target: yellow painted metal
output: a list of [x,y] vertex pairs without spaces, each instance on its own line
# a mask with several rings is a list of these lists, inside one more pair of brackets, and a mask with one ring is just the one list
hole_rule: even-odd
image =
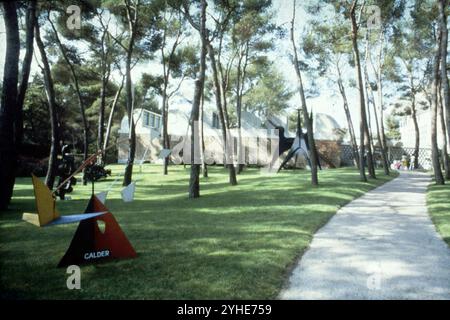
[[37,211],[37,216],[36,214],[24,213],[22,219],[30,223],[40,226],[44,226],[54,220],[60,217],[59,213],[56,209],[56,202],[51,191],[39,178],[32,174],[32,179],[34,190],[35,199]]

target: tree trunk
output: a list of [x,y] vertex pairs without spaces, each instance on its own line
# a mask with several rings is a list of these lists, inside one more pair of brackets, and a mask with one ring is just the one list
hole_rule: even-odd
[[367,121],[367,129],[365,132],[365,139],[366,149],[368,150],[368,154],[372,154],[372,161],[368,161],[368,170],[371,177],[373,178],[375,177],[371,175],[372,171],[375,166],[374,162],[375,162],[374,158],[375,146],[373,140],[372,127],[372,123],[370,111],[370,104],[369,95],[367,89],[367,84],[365,84],[366,109]]
[[[447,138],[447,142],[450,143],[450,100],[449,85],[447,73],[447,55],[448,39],[447,18],[446,9],[449,3],[448,0],[439,0],[440,23],[442,36],[441,41],[441,79],[443,91],[443,95],[444,111],[446,115]],[[446,152],[450,152],[449,148]]]
[[367,180],[365,172],[365,134],[367,125],[366,121],[365,108],[364,87],[362,79],[359,52],[357,40],[358,30],[355,13],[356,8],[357,0],[354,0],[352,6],[350,16],[351,16],[352,30],[352,43],[354,55],[356,66],[355,70],[359,88],[360,104],[360,157],[360,181],[366,182]]
[[123,77],[119,88],[116,94],[112,103],[110,112],[106,129],[105,138],[104,136],[103,152],[106,156],[106,152],[108,148],[109,140],[115,111],[121,92],[123,88],[124,79]]
[[198,151],[199,147],[195,142],[196,141],[195,136],[198,136],[199,110],[204,87],[206,66],[206,36],[207,38],[206,29],[206,9],[207,5],[206,0],[201,0],[201,14],[200,21],[201,19],[199,34],[200,32],[201,42],[200,65],[199,77],[195,83],[195,90],[192,108],[192,114],[191,119],[192,123],[191,130],[191,168],[189,186],[189,198],[191,199],[200,197],[200,185],[199,181],[200,169],[200,164],[198,164],[196,157],[199,153]]
[[358,146],[356,140],[356,138],[349,108],[345,90],[344,86],[343,86],[341,74],[339,67],[337,65],[338,77],[338,85],[343,101],[343,106],[345,113],[347,121],[350,138],[354,160],[356,166],[359,167],[359,163]]
[[16,149],[19,150],[22,144],[23,138],[23,107],[26,93],[28,86],[29,77],[33,55],[34,32],[34,28],[36,21],[36,0],[32,0],[28,2],[26,17],[26,51],[24,59],[22,65],[22,72],[20,85],[18,94],[17,103],[17,109],[15,125],[15,137]]
[[123,186],[128,186],[132,181],[132,175],[135,156],[136,150],[136,142],[135,125],[133,117],[134,110],[133,109],[133,98],[131,80],[131,54],[129,54],[129,58],[127,58],[126,69],[126,103],[127,113],[129,121],[129,138],[128,136],[129,148],[128,157],[124,175]]
[[[419,169],[419,161],[420,139],[420,129],[418,124],[417,113],[415,94],[416,94],[415,90],[414,81],[412,70],[409,74],[409,78],[411,91],[411,115],[413,122],[415,134],[415,146],[413,156],[414,154],[414,169]],[[432,104],[430,100],[430,109]]]
[[240,97],[241,77],[241,73],[242,55],[240,55],[238,64],[237,69],[236,94],[236,107],[237,123],[238,135],[237,148],[238,168],[237,173],[239,174],[241,173],[243,169],[242,158],[242,135],[241,131],[242,115],[242,106]]
[[111,65],[107,62],[108,54],[105,50],[105,43],[107,35],[107,31],[104,31],[102,38],[102,63],[101,61],[102,69],[102,76],[100,98],[100,103],[98,116],[99,116],[98,122],[97,143],[97,150],[102,150],[101,157],[101,164],[105,164],[105,152],[106,152],[103,148],[104,144],[105,132],[105,118],[106,98],[107,84],[108,86],[110,75],[111,69]]
[[[223,67],[221,61],[221,52],[222,48],[223,34],[221,38],[220,37],[220,42],[218,59],[217,63],[218,69],[220,75],[221,97],[223,113],[225,121],[226,127],[228,129],[230,129],[230,121],[228,112],[227,101],[227,97],[228,83],[230,70],[227,65],[227,68],[224,72]],[[234,59],[230,59],[231,61]],[[231,64],[230,62],[230,66],[231,68]]]
[[439,159],[439,153],[437,141],[437,126],[438,92],[439,69],[440,61],[440,49],[441,33],[439,28],[435,52],[433,68],[432,89],[432,95],[431,93],[432,102],[431,109],[432,107],[431,120],[431,137],[432,159],[433,168],[435,180],[436,184],[441,185],[446,184],[443,176]]
[[302,106],[303,117],[307,128],[308,138],[309,148],[310,146],[309,154],[311,162],[311,182],[313,186],[317,186],[318,184],[317,163],[318,165],[317,152],[313,132],[312,117],[309,116],[307,108],[303,85],[299,62],[297,52],[297,48],[295,42],[294,30],[295,22],[295,14],[296,0],[294,0],[293,7],[293,15],[291,23],[291,42],[293,47],[294,57],[294,63],[295,71],[297,75],[299,93],[301,98]]
[[[75,70],[74,66],[68,57],[65,49],[62,44],[57,31],[48,14],[47,18],[53,30],[58,47],[59,47],[64,59],[69,67],[77,96],[78,102],[79,107],[82,120],[83,130],[83,150],[84,160],[88,159],[89,137],[89,127],[88,122],[86,116],[84,103],[79,84],[79,80]],[[86,184],[86,180],[87,179],[83,178],[84,183]]]
[[45,88],[48,102],[51,130],[51,143],[47,174],[46,175],[46,184],[51,190],[53,188],[57,167],[57,156],[60,150],[59,132],[58,125],[58,111],[57,107],[53,81],[50,67],[42,40],[41,40],[39,23],[35,23],[35,37],[36,43],[39,49],[43,66],[43,71],[45,84]]
[[377,79],[378,95],[379,101],[380,123],[380,134],[381,138],[380,145],[383,150],[385,159],[385,165],[389,171],[389,166],[390,162],[387,151],[387,144],[384,125],[384,119],[383,92],[382,87],[383,89],[382,76],[382,53],[384,41],[384,34],[381,28],[379,39],[380,45],[380,49],[378,55],[378,66]]
[[249,46],[247,41],[245,45],[245,49],[240,49],[238,66],[237,71],[237,84],[236,89],[237,107],[238,129],[238,148],[237,152],[238,162],[238,174],[242,173],[245,163],[245,149],[243,145],[242,138],[242,99],[247,66]]
[[[162,119],[163,125],[162,129],[163,147],[165,149],[169,149],[168,132],[168,112],[167,103],[168,105],[167,89],[169,80],[170,70],[170,62],[172,55],[169,57],[169,61],[166,61],[165,56],[164,47],[166,44],[166,31],[164,31],[163,39],[163,43],[161,47],[162,62],[163,68],[163,76],[164,84],[163,82],[162,103]],[[168,175],[169,156],[164,158],[163,173],[164,175]]]
[[[163,106],[164,104],[163,111],[163,148],[168,149],[170,149],[170,139],[168,133],[168,105],[167,98],[163,98]],[[168,169],[170,156],[166,156],[164,160],[164,167],[163,171],[164,175],[168,175]]]
[[204,93],[202,94],[201,103],[201,111],[200,109],[201,115],[201,151],[202,167],[203,177],[206,178],[208,177],[208,168],[205,157],[205,145],[204,126]]
[[[168,79],[166,75],[166,69],[164,66],[164,80],[162,98],[162,118],[163,126],[162,130],[163,146],[164,149],[168,149],[168,127],[167,129],[168,121],[168,117],[166,105],[167,105],[167,85]],[[168,172],[169,156],[168,156],[164,158],[163,174],[167,176]]]
[[104,125],[105,119],[106,97],[106,87],[108,80],[103,78],[102,83],[101,96],[101,100],[100,104],[99,111],[98,130],[97,145],[98,150],[102,150],[101,161],[102,164],[104,164],[104,158],[105,156],[104,151],[102,148],[104,144],[105,130],[105,123]]
[[371,143],[371,138],[368,125],[367,122],[367,117],[364,124],[364,135],[365,133],[364,141],[367,151],[367,163],[369,175],[371,178],[376,179],[375,168]]
[[370,84],[369,85],[367,76],[368,44],[368,37],[367,39],[368,34],[366,32],[366,48],[364,68],[363,67],[362,71],[366,77],[364,85],[365,91],[365,96],[367,103],[365,112],[367,116],[367,121],[365,127],[365,141],[367,152],[367,161],[369,176],[372,178],[376,179],[375,170],[375,162],[373,157],[375,149],[373,143],[372,130],[370,108],[370,101],[368,92]]
[[134,110],[133,109],[134,104],[132,88],[131,69],[132,58],[134,46],[135,36],[136,36],[135,32],[134,27],[137,22],[137,17],[139,8],[134,8],[134,20],[132,17],[130,4],[126,1],[126,6],[127,16],[129,27],[130,37],[129,44],[127,49],[126,66],[126,82],[125,86],[126,90],[126,105],[127,113],[129,121],[129,135],[128,139],[129,143],[129,149],[127,163],[125,170],[123,182],[123,186],[128,186],[132,182],[132,178],[133,168],[136,150],[136,142],[135,125],[133,117]]
[[414,169],[418,169],[419,167],[419,161],[420,141],[420,131],[418,123],[417,114],[415,103],[415,100],[412,105],[414,106],[412,109],[412,116],[414,128],[415,136],[415,146],[413,156],[414,154]]
[[386,175],[390,175],[389,164],[389,163],[386,150],[382,139],[380,124],[378,118],[377,111],[375,103],[373,103],[373,108],[377,131],[377,137],[380,147],[383,164],[384,174]]
[[450,180],[450,160],[449,155],[447,151],[448,143],[446,133],[447,130],[445,121],[444,112],[444,108],[441,88],[439,88],[439,94],[438,115],[440,123],[441,131],[443,139],[442,156],[445,172],[445,179]]
[[[374,94],[371,86],[367,69],[367,64],[370,59],[369,58],[368,33],[366,33],[366,40],[367,42],[365,63],[364,70],[364,75],[365,79],[366,89],[367,100],[368,106],[367,105],[368,112],[369,124],[371,119],[370,114],[370,110],[369,93],[371,98],[373,108],[378,142],[380,147],[383,164],[383,167],[385,175],[389,175],[390,174],[388,165],[387,156],[384,148],[380,131]],[[375,145],[373,142],[373,137],[371,137],[372,147],[373,153],[375,150]],[[370,132],[372,132],[371,128]]]
[[16,2],[3,2],[3,17],[5,25],[6,35],[6,50],[4,68],[1,102],[0,115],[0,206],[0,210],[6,210],[11,200],[15,181],[15,172],[17,164],[17,160],[16,147],[14,139],[14,130],[15,116],[17,112],[17,97],[18,69],[20,49],[20,43]]
[[212,70],[213,79],[215,91],[216,104],[219,118],[221,125],[222,136],[223,142],[223,149],[225,157],[225,164],[229,170],[229,181],[231,185],[237,185],[236,173],[234,165],[232,161],[227,161],[227,135],[228,137],[227,131],[228,129],[225,120],[224,111],[222,107],[222,103],[221,98],[222,98],[221,87],[219,81],[219,77],[216,65],[216,62],[214,52],[212,45],[208,42],[208,53]]

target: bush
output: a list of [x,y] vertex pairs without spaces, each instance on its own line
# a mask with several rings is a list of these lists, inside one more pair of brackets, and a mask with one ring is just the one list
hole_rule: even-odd
[[48,165],[48,157],[44,159],[39,159],[31,157],[19,156],[17,165],[16,174],[17,177],[29,177],[32,173],[39,177],[45,176],[47,171]]

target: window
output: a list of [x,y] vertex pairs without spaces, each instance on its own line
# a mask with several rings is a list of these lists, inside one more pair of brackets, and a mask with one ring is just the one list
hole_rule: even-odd
[[150,125],[150,121],[149,118],[150,114],[148,112],[144,112],[144,117],[143,122],[144,120],[144,126],[148,126]]
[[150,114],[150,126],[154,128],[155,126],[155,116],[154,114]]
[[155,129],[159,129],[161,125],[161,116],[148,111],[145,111],[143,114],[143,125],[147,127],[150,127]]

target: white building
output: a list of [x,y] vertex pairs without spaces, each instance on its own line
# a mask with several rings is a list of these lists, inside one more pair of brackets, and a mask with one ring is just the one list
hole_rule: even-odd
[[[136,138],[136,161],[146,161],[154,159],[156,160],[161,149],[161,143],[160,143],[162,128],[162,118],[159,114],[143,109],[135,109],[133,116],[135,126]],[[118,163],[126,163],[128,156],[128,145],[126,138],[129,134],[129,121],[128,116],[124,116],[122,119],[120,128],[118,132],[119,136],[118,153]]]
[[[156,162],[160,162],[159,155],[162,149],[162,118],[159,114],[143,109],[134,109],[134,119],[136,134],[136,163],[140,163],[145,161]],[[241,132],[246,149],[247,159],[249,152],[250,138],[256,137],[258,150],[263,146],[266,138],[278,138],[275,134],[273,124],[283,127],[287,137],[295,137],[295,132],[288,132],[288,116],[283,116],[284,120],[279,117],[271,117],[269,122],[267,119],[262,119],[254,113],[243,111],[242,116],[242,127]],[[177,107],[172,107],[169,112],[168,123],[168,132],[170,139],[171,148],[178,144],[182,139],[190,134],[190,129],[189,122],[191,110],[191,105],[185,104],[178,104]],[[214,105],[205,105],[203,120],[204,132],[206,149],[216,154],[220,154],[223,150],[222,141],[222,132],[220,128],[220,121]],[[335,130],[340,127],[333,118],[325,114],[315,114],[314,130],[318,140],[339,140]],[[126,115],[121,122],[121,126],[119,130],[119,141],[123,141],[118,146],[118,163],[126,163],[128,156],[128,146],[127,139],[129,132],[129,121]],[[237,148],[237,138],[235,135],[235,151]]]

